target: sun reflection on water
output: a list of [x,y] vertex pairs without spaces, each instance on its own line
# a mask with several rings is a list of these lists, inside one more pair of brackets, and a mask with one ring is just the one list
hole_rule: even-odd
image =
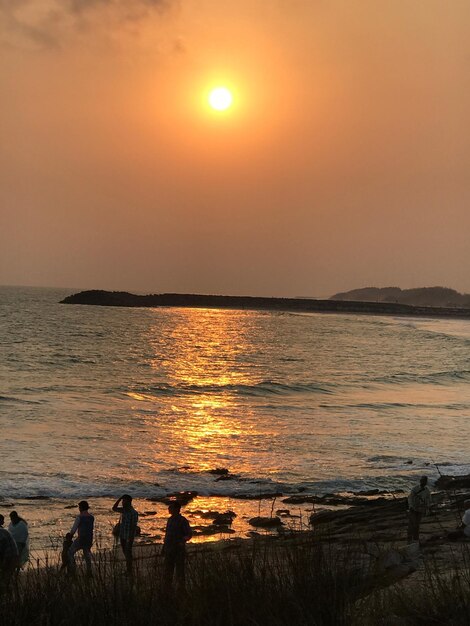
[[[191,464],[195,471],[206,471],[214,467],[214,462],[228,462],[232,456],[242,456],[236,450],[239,446],[239,438],[244,432],[252,430],[253,426],[249,419],[240,420],[240,407],[234,392],[241,386],[251,386],[259,382],[253,370],[246,367],[246,354],[253,350],[253,343],[247,336],[250,332],[249,315],[238,312],[197,309],[182,309],[171,318],[172,324],[162,328],[160,324],[152,328],[148,336],[148,340],[154,355],[150,362],[157,382],[168,386],[172,394],[171,403],[160,402],[160,407],[152,419],[158,419],[159,440],[154,443],[160,446],[162,433],[167,443],[169,455],[181,454],[183,449],[185,456],[178,461]],[[134,394],[133,398],[138,400],[138,395],[145,397],[146,394]],[[242,472],[243,466],[236,469]]]
[[[186,387],[202,387],[207,386],[223,388],[230,385],[249,384],[255,382],[252,375],[244,366],[244,355],[252,349],[252,343],[246,340],[245,334],[247,329],[246,324],[241,323],[243,318],[240,313],[201,309],[180,310],[179,316],[171,318],[176,322],[169,331],[167,339],[171,347],[167,359],[154,361],[153,365],[159,371],[163,370],[168,380],[174,385]],[[165,337],[150,336],[150,341],[158,356],[162,340],[166,344]]]

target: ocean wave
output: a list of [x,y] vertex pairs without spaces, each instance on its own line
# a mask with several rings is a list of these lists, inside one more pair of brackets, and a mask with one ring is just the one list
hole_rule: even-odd
[[310,394],[330,394],[334,391],[326,385],[321,385],[314,383],[308,383],[286,384],[268,380],[257,383],[251,385],[247,384],[220,384],[198,385],[194,384],[190,385],[173,385],[164,383],[147,387],[135,389],[125,392],[135,398],[135,394],[141,395],[143,399],[151,399],[151,395],[160,396],[200,395],[202,394],[223,393],[244,396],[255,396],[286,395],[307,393]]
[[365,459],[367,463],[379,470],[386,470],[392,478],[398,473],[405,471],[412,476],[418,476],[425,474],[437,478],[440,472],[439,468],[446,468],[444,472],[453,475],[458,475],[470,473],[470,465],[467,463],[458,463],[454,461],[440,461],[432,458],[432,456],[427,457],[402,456],[390,454],[378,454]]
[[221,497],[237,499],[253,499],[283,497],[294,494],[313,495],[323,495],[329,493],[354,492],[359,490],[376,488],[392,490],[399,488],[408,489],[423,474],[427,474],[432,482],[439,477],[439,467],[446,467],[446,473],[453,475],[465,474],[470,471],[470,465],[447,463],[432,464],[416,462],[411,465],[404,464],[402,458],[391,455],[379,455],[368,460],[376,466],[385,466],[391,470],[378,474],[365,472],[361,477],[347,477],[343,476],[313,480],[275,480],[263,477],[235,476],[229,480],[217,480],[218,476],[213,475],[208,472],[193,471],[189,468],[174,468],[160,471],[155,476],[155,480],[148,481],[122,477],[98,477],[94,479],[88,476],[78,476],[62,473],[42,475],[38,473],[21,472],[17,473],[0,472],[2,488],[0,498],[11,501],[22,498],[43,498],[72,499],[110,497],[114,498],[127,491],[137,498],[158,498],[180,491],[192,491],[203,497]]
[[85,356],[70,355],[61,353],[56,353],[45,359],[39,359],[38,362],[43,365],[49,365],[56,366],[61,363],[82,364],[88,364],[93,365],[97,364],[97,360],[89,357]]
[[297,490],[290,485],[262,479],[237,479],[217,482],[214,475],[193,474],[189,472],[169,472],[165,475],[158,476],[158,482],[150,482],[121,478],[113,478],[93,480],[89,477],[66,477],[59,475],[46,477],[35,475],[3,474],[1,497],[10,500],[21,498],[58,498],[67,499],[71,498],[114,497],[126,492],[131,493],[133,497],[146,498],[162,497],[180,491],[193,491],[204,497],[224,497],[248,499],[254,499],[271,494],[273,497],[280,493],[292,494]]
[[448,370],[446,371],[433,372],[428,374],[416,374],[409,372],[404,372],[390,375],[383,377],[378,377],[371,380],[375,383],[398,384],[404,383],[407,384],[411,383],[424,384],[437,384],[444,385],[457,382],[470,382],[470,370]]
[[319,407],[332,411],[332,410],[357,409],[379,410],[396,409],[410,409],[412,412],[420,409],[429,409],[433,410],[440,409],[444,411],[460,411],[470,409],[470,403],[463,403],[459,402],[455,403],[438,403],[398,402],[366,402],[352,403],[334,404],[325,402],[319,404]]
[[28,400],[20,398],[8,396],[4,396],[0,395],[0,403],[3,402],[8,403],[29,404],[41,404],[41,402],[39,401]]

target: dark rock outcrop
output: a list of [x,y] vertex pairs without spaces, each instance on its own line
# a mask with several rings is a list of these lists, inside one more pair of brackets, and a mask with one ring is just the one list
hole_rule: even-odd
[[178,501],[182,506],[187,504],[196,497],[198,496],[198,492],[194,491],[183,491],[181,492],[176,492],[172,493],[162,496],[147,498],[148,501],[155,502],[160,502],[168,505],[172,502]]
[[310,523],[313,527],[327,523],[338,523],[344,526],[346,524],[357,524],[365,527],[371,523],[377,528],[381,528],[385,520],[391,520],[395,518],[405,519],[406,515],[407,499],[403,497],[390,500],[384,498],[368,501],[374,505],[362,503],[356,506],[352,506],[348,509],[332,510],[324,510],[317,513],[313,513],[310,517]]
[[211,524],[207,526],[197,526],[193,527],[193,536],[209,536],[217,534],[232,534],[236,532],[234,530],[227,526]]
[[212,469],[209,469],[207,473],[220,476],[226,476],[229,474],[229,470],[226,468],[216,468]]
[[275,516],[276,517],[254,517],[249,520],[249,524],[255,527],[270,528],[279,527],[283,525],[283,523],[279,517]]
[[222,512],[210,510],[209,511],[203,510],[193,510],[187,512],[192,516],[204,519],[210,519],[213,525],[218,526],[230,526],[237,515],[234,511],[228,511]]
[[357,492],[364,494],[363,496],[354,494],[349,495],[331,494],[326,494],[322,496],[308,495],[293,495],[282,500],[283,503],[290,504],[316,504],[332,506],[339,505],[355,506],[357,505],[372,506],[379,505],[389,500],[383,496],[377,497],[365,497],[368,496],[374,496],[378,494],[388,494],[391,492],[377,490],[364,492]]
[[237,515],[232,511],[226,511],[228,512],[218,514],[214,517],[213,518],[213,524],[217,526],[229,526],[232,524],[233,520]]
[[434,485],[438,488],[446,490],[461,489],[465,489],[470,488],[470,474],[458,476],[441,475]]

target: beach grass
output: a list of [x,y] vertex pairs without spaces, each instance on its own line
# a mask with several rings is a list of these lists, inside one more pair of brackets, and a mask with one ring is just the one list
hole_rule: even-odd
[[470,545],[463,543],[455,546],[447,562],[434,558],[432,554],[427,556],[420,571],[413,577],[407,578],[392,586],[379,590],[367,597],[366,604],[363,608],[364,626],[373,626],[380,624],[387,626],[468,626],[470,622]]
[[[342,544],[306,537],[301,539],[254,540],[238,545],[203,546],[191,551],[187,560],[185,591],[173,587],[169,590],[165,587],[161,557],[155,545],[140,551],[132,579],[125,575],[123,561],[111,552],[99,552],[95,557],[92,577],[88,578],[81,567],[73,578],[55,566],[40,566],[21,573],[2,594],[0,605],[0,623],[10,625],[72,626],[86,624],[105,625],[258,626],[310,625],[314,626],[440,624],[470,624],[470,572],[468,554],[449,571],[444,571],[438,562],[428,561],[417,579],[408,579],[384,589],[376,575],[377,586],[371,584],[357,560],[358,543]],[[48,562],[57,562],[57,555],[51,554]]]
[[[349,590],[352,586],[352,578],[345,565],[344,555],[329,553],[329,547],[312,541],[280,546],[278,541],[253,540],[234,550],[213,546],[193,550],[187,559],[186,590],[166,589],[163,578],[162,558],[155,549],[144,550],[136,562],[132,580],[125,575],[123,563],[108,552],[95,555],[92,578],[88,578],[81,568],[74,578],[55,567],[37,567],[21,573],[3,594],[0,609],[0,622],[11,625],[28,624],[54,625],[65,624],[143,624],[226,625],[269,624],[274,626],[288,624],[349,624]],[[48,562],[57,562],[57,557],[49,555]]]

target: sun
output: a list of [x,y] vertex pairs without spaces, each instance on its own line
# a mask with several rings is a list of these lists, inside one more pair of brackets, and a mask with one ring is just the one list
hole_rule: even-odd
[[209,94],[208,99],[209,104],[214,110],[219,111],[224,111],[230,108],[233,103],[233,96],[231,92],[227,87],[220,86],[211,90]]

